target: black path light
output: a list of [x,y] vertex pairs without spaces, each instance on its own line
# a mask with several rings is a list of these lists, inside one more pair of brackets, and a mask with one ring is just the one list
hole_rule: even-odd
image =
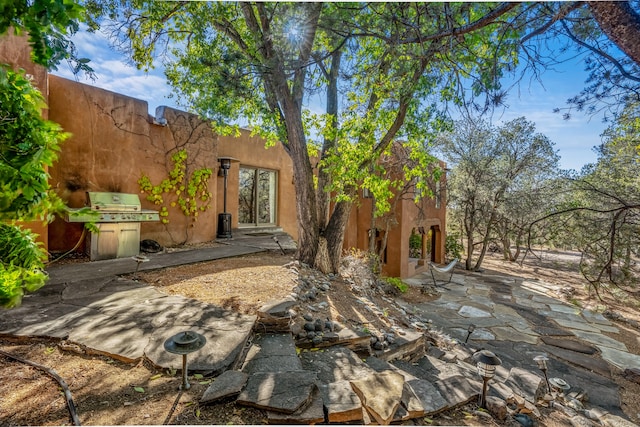
[[468,327],[467,331],[467,335],[465,341],[465,343],[467,343],[471,335],[475,330],[476,326],[474,324],[470,324]]
[[488,350],[482,350],[475,353],[473,357],[477,364],[478,374],[483,378],[483,386],[482,393],[479,400],[479,406],[486,409],[486,398],[487,384],[490,379],[494,377],[495,373],[496,367],[502,364],[501,359],[497,357],[494,353]]
[[238,162],[237,159],[230,157],[217,157],[220,164],[219,176],[224,176],[223,205],[223,213],[218,214],[217,238],[231,238],[232,234],[231,229],[232,215],[227,212],[227,184],[229,171],[232,162]]
[[166,351],[175,354],[180,354],[183,356],[182,365],[183,376],[182,389],[185,390],[191,389],[187,379],[187,354],[191,353],[200,349],[206,344],[206,338],[202,335],[192,331],[184,331],[186,332],[181,332],[171,337],[164,342],[164,347]]
[[547,389],[550,394],[551,390],[552,392],[548,377],[547,372],[548,367],[547,366],[547,362],[549,359],[547,356],[543,355],[537,355],[539,356],[535,356],[533,360],[537,363],[539,369],[543,372],[545,379],[547,387]]

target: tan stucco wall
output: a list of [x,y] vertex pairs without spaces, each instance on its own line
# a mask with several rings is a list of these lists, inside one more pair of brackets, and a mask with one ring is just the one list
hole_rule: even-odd
[[[427,269],[429,259],[421,261],[409,261],[409,241],[412,231],[422,227],[427,233],[432,226],[437,227],[440,232],[436,247],[432,249],[435,263],[444,263],[445,247],[446,207],[446,194],[442,191],[440,208],[436,208],[436,200],[431,198],[422,198],[418,204],[408,199],[401,200],[397,203],[391,202],[392,206],[395,206],[395,225],[390,226],[387,237],[386,262],[383,266],[383,272],[386,276],[393,277],[407,278]],[[360,197],[352,209],[347,227],[343,246],[345,249],[356,248],[367,251],[369,242],[368,231],[371,227],[372,199]],[[381,232],[386,229],[385,219],[378,218],[375,225]],[[442,179],[441,188],[445,189],[445,178]],[[443,170],[446,166],[441,162],[440,166]]]
[[[238,160],[232,163],[228,178],[227,211],[232,214],[232,228],[238,228],[239,170],[240,166],[259,168],[276,171],[278,184],[276,224],[296,240],[298,236],[295,190],[293,183],[293,170],[290,158],[280,143],[272,147],[265,147],[265,140],[256,136],[252,136],[249,130],[242,129],[239,136],[219,136],[218,153],[220,157],[231,157]],[[223,212],[223,177],[217,179],[218,185],[218,212]]]
[[[200,214],[195,222],[169,203],[175,200],[177,196],[165,195],[169,211],[169,223],[142,223],[140,239],[154,239],[166,247],[183,243],[208,241],[215,238],[216,204],[217,141],[208,123],[191,114],[167,108],[164,114],[168,124],[164,126],[153,123],[153,119],[148,113],[148,104],[143,101],[55,76],[49,76],[50,94],[50,118],[74,135],[65,142],[58,161],[51,170],[51,184],[71,208],[85,205],[85,191],[104,191],[140,194],[143,209],[161,209],[147,200],[140,192],[138,181],[144,172],[155,186],[167,177],[173,166],[170,156],[183,147],[187,152],[187,178],[196,169],[204,167],[213,169],[214,174],[209,182],[209,191],[213,193],[213,199],[208,210]],[[82,225],[56,220],[49,228],[51,250],[62,250],[71,248],[80,236]]]
[[[23,69],[28,75],[32,76],[34,85],[41,91],[46,103],[48,98],[48,88],[47,71],[43,66],[37,65],[31,62],[30,55],[31,51],[26,36],[15,36],[12,29],[9,29],[8,33],[0,38],[0,63],[9,64],[14,70]],[[48,246],[48,230],[46,225],[41,221],[24,222],[24,227],[29,229],[38,235],[38,241],[42,242],[46,249]],[[48,110],[42,112],[45,119],[48,115]]]

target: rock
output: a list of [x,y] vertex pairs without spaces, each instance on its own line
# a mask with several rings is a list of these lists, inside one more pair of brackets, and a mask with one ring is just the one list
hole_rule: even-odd
[[382,351],[384,348],[383,343],[379,341],[376,340],[373,344],[373,346],[372,346],[374,350]]
[[314,328],[316,332],[323,332],[324,330],[324,322],[320,319],[316,319],[316,320],[314,323]]
[[446,401],[449,408],[458,406],[469,402],[472,400],[477,399],[482,389],[482,382],[476,379],[461,375],[454,375],[434,382],[434,385],[441,395]]
[[304,406],[292,414],[287,414],[271,411],[267,411],[267,417],[270,424],[279,424],[283,425],[300,424],[309,424],[311,425],[325,422],[324,410],[323,405],[323,400],[317,387],[312,394],[311,401],[307,406]]
[[313,316],[309,313],[305,313],[303,316],[304,320],[308,321],[309,322],[313,321]]
[[580,412],[584,411],[584,407],[580,401],[574,398],[573,399],[569,399],[566,403],[567,406],[572,409],[578,412]]
[[319,334],[318,334],[312,338],[312,342],[314,346],[320,345],[323,341],[323,336]]
[[407,409],[411,418],[438,413],[447,407],[447,403],[431,382],[423,379],[409,379],[405,378],[406,381],[404,387],[402,402]]
[[345,423],[355,421],[361,421],[363,418],[363,412],[362,403],[347,380],[339,381],[320,385],[320,391],[327,414],[327,421],[330,423]]
[[624,375],[627,380],[640,384],[640,368],[636,368],[635,367],[631,368],[628,368],[624,370]]
[[576,341],[568,339],[563,339],[552,337],[546,336],[542,336],[541,339],[545,344],[561,348],[568,350],[585,354],[597,354],[597,348],[580,341]]
[[633,423],[628,420],[616,415],[610,414],[605,414],[600,420],[601,424],[605,427],[639,427],[634,423]]
[[513,417],[519,424],[520,424],[524,427],[533,427],[534,423],[532,419],[528,416],[523,414],[518,414]]
[[334,323],[328,320],[326,321],[325,322],[325,327],[324,325],[325,330],[329,331],[330,332],[334,332]]
[[266,410],[291,414],[302,408],[312,400],[312,393],[316,387],[316,373],[308,371],[291,371],[289,372],[259,372],[250,376],[245,388],[238,397],[237,403]]
[[594,423],[587,418],[581,415],[576,415],[572,417],[571,416],[570,421],[572,426],[575,427],[594,427]]
[[483,423],[491,424],[493,420],[493,416],[489,413],[484,411],[479,410],[475,410],[474,412],[473,410],[473,415],[474,415],[480,419],[483,420]]
[[486,405],[487,409],[491,415],[500,421],[504,421],[507,416],[507,405],[504,400],[494,396],[486,396]]
[[286,299],[276,300],[268,303],[261,307],[258,311],[258,315],[263,314],[267,314],[271,316],[278,317],[285,317],[289,318],[291,314],[289,310],[296,304],[295,300],[288,298],[284,298]]
[[320,310],[324,310],[328,308],[328,303],[323,301],[317,304],[317,308]]
[[546,391],[546,383],[543,378],[527,370],[516,367],[510,370],[509,375],[504,384],[522,396],[530,402],[536,402],[543,397]]
[[600,420],[603,417],[607,414],[608,414],[608,411],[598,407],[591,407],[591,408],[584,411],[584,415],[588,417],[590,419],[596,421]]
[[248,379],[248,375],[242,372],[233,370],[228,370],[223,373],[215,379],[215,380],[206,390],[200,400],[200,403],[205,404],[210,403],[239,394],[246,383]]
[[306,322],[303,327],[305,331],[312,332],[310,331],[315,331],[315,324],[312,322]]
[[382,425],[388,425],[393,418],[400,404],[402,397],[404,383],[404,379],[402,375],[398,373],[390,371],[386,371],[381,373],[373,373],[360,380],[351,381],[351,386],[362,402],[368,413],[372,415],[377,422]]
[[324,341],[331,343],[335,343],[335,342],[339,341],[339,336],[337,333],[331,332],[325,332],[323,336]]

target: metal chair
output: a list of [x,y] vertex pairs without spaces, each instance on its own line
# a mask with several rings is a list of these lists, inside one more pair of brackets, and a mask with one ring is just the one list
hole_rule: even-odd
[[434,284],[434,286],[437,286],[437,282],[434,274],[434,270],[438,272],[443,274],[450,273],[448,281],[444,284],[447,284],[451,282],[455,265],[456,265],[460,259],[456,258],[444,267],[440,267],[432,262],[428,262],[430,267],[429,270],[431,274]]

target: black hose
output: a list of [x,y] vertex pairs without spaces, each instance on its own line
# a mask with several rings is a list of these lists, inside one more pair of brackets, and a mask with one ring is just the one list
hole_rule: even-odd
[[34,367],[44,372],[57,381],[63,390],[69,412],[72,420],[75,426],[80,426],[81,424],[68,386],[62,377],[61,377],[53,370],[37,363],[24,359],[1,350],[0,349],[0,354],[17,361]]

